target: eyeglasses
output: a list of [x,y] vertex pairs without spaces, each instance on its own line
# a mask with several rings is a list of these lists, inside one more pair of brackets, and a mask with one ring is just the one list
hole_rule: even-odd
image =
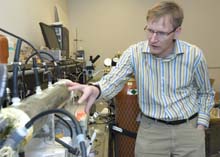
[[152,37],[154,33],[155,33],[158,38],[163,39],[170,35],[172,33],[176,31],[177,27],[172,30],[173,31],[167,32],[157,31],[147,28],[147,27],[146,25],[144,29],[147,33],[147,36],[150,37]]

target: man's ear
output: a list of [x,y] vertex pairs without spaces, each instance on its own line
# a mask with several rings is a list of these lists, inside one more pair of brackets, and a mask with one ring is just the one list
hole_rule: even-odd
[[175,33],[175,37],[173,38],[177,39],[178,39],[178,38],[180,34],[182,29],[180,25],[176,30]]

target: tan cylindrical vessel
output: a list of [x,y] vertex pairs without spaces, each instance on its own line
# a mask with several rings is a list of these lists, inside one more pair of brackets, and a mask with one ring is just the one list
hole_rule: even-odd
[[[138,128],[138,124],[136,120],[137,117],[139,113],[138,99],[137,95],[137,91],[136,82],[134,78],[131,78],[126,84],[122,90],[116,97],[116,123],[118,127],[123,128],[132,132],[136,132],[137,133]],[[120,134],[116,134],[116,148],[117,148],[116,152],[119,157],[134,157],[135,139],[131,137],[125,136]]]
[[8,62],[9,53],[8,50],[8,41],[6,37],[2,35],[0,35],[0,63],[3,64],[7,64]]

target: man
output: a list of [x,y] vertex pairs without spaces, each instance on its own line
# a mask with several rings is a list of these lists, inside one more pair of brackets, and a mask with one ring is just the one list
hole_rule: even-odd
[[131,46],[124,52],[116,66],[109,74],[105,76],[99,81],[92,85],[81,85],[77,83],[68,83],[69,90],[79,90],[83,92],[83,96],[79,99],[79,103],[86,101],[87,105],[85,109],[87,113],[98,96],[108,99],[112,98],[121,90],[128,79],[134,74],[137,83],[138,91],[139,104],[142,114],[141,121],[136,141],[135,152],[135,157],[205,157],[205,135],[204,130],[209,124],[209,114],[214,102],[214,92],[210,84],[207,66],[205,59],[201,50],[196,46],[177,39],[181,31],[181,26],[183,19],[183,10],[174,2],[163,1],[155,5],[148,11],[147,18],[147,24],[145,28],[147,35],[147,41],[143,41]]

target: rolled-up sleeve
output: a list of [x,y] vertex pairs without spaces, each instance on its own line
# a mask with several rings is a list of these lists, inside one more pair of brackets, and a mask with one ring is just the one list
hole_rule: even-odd
[[113,67],[109,73],[103,77],[102,78],[101,80],[97,82],[99,84],[101,91],[101,97],[105,99],[110,99],[112,98],[120,92],[124,86],[124,85],[129,79],[132,76],[133,70],[131,62],[131,57],[132,47],[129,47],[128,49],[124,51],[124,52],[120,58],[119,61],[115,67]]
[[205,59],[202,53],[199,53],[196,64],[194,65],[196,66],[195,71],[195,77],[196,83],[198,87],[198,95],[199,111],[198,124],[204,125],[204,126],[208,127],[210,118],[210,112],[212,108],[214,105],[214,97],[215,93],[210,83],[210,79],[209,77],[207,64]]

